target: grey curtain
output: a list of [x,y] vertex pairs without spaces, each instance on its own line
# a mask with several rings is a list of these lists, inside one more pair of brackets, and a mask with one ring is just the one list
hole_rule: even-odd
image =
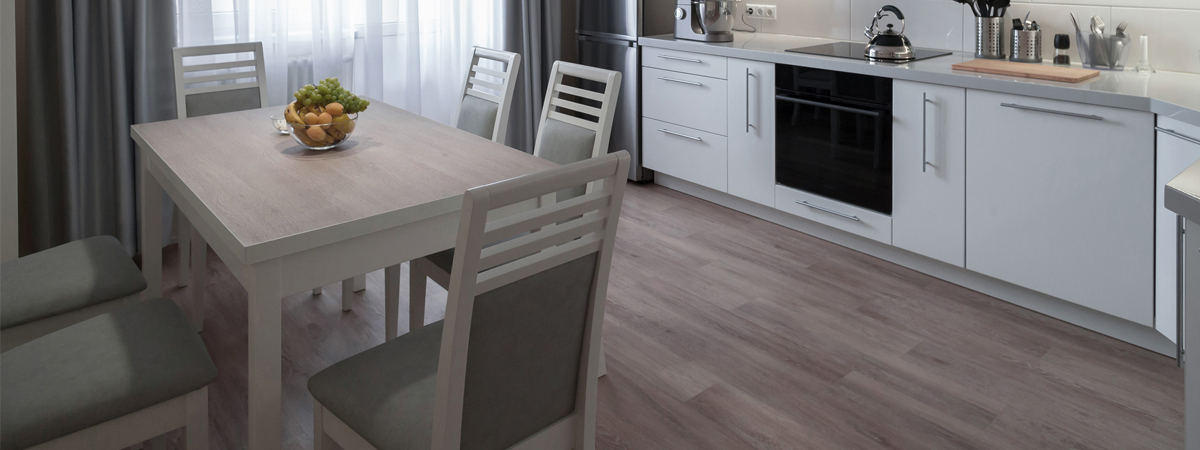
[[138,252],[138,153],[129,133],[131,124],[171,119],[175,116],[172,51],[175,41],[174,2],[161,0],[27,0],[25,11],[26,50],[25,79],[20,137],[22,251],[37,251],[72,240],[103,234],[116,236],[131,254]]
[[515,101],[511,109],[507,145],[532,153],[536,137],[536,129],[541,112],[553,63],[562,57],[562,2],[575,0],[505,0],[504,50],[522,54],[521,71],[514,93]]

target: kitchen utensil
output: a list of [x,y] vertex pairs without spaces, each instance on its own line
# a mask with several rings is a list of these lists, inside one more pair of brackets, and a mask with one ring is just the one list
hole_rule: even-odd
[[1122,21],[1118,26],[1116,30],[1116,36],[1123,38],[1125,37],[1125,30],[1128,26],[1128,22],[1126,21]]
[[1099,70],[1019,63],[1015,62],[978,59],[961,63],[953,64],[951,69],[974,72],[1063,82],[1076,83],[1098,76]]
[[[903,13],[896,7],[892,5],[886,5],[876,12],[871,24],[864,31],[864,35],[870,39],[864,52],[867,60],[907,61],[915,58],[915,53],[909,40],[903,33],[905,29],[905,21]],[[900,21],[901,31],[895,31],[892,24],[887,24],[885,30],[879,28],[879,21],[889,13]]]
[[1077,34],[1081,34],[1081,30],[1078,24],[1076,17],[1074,13],[1070,13],[1071,20]]
[[1091,18],[1091,27],[1093,34],[1104,36],[1105,24],[1100,16],[1096,15]]
[[1019,31],[1024,30],[1024,26],[1023,25],[1019,19],[1014,18],[1013,21],[1013,30],[1015,31]]
[[1005,55],[1004,51],[1005,25],[1002,18],[998,17],[976,17],[976,42],[975,57],[989,59],[1004,59]]
[[1023,21],[1024,24],[1027,29],[1030,26],[1029,17],[1029,16],[1031,12],[1032,11],[1028,11]]
[[709,42],[732,42],[734,37],[732,32],[737,4],[741,0],[677,0],[674,13],[675,21],[675,37],[681,39],[695,40]]
[[1076,37],[1081,62],[1085,67],[1108,70],[1123,70],[1130,46],[1131,39],[1127,36],[1123,38],[1113,35],[1102,35],[1094,33],[1078,33]]
[[975,17],[980,17],[980,13],[976,8],[973,0],[953,0],[957,3],[961,4],[968,5]]

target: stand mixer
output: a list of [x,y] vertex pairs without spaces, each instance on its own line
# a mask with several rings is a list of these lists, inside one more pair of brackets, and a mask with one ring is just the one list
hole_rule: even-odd
[[674,38],[713,42],[732,42],[734,37],[732,31],[736,14],[736,4],[742,0],[677,0],[677,4],[674,12],[675,24]]

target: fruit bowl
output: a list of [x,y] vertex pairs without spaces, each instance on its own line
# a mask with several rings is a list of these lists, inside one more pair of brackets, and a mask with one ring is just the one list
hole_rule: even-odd
[[290,134],[294,140],[306,149],[319,151],[332,149],[348,139],[356,127],[357,114],[344,114],[345,120],[335,120],[332,124],[316,125],[301,125],[289,123]]
[[296,101],[288,104],[283,114],[289,133],[297,143],[309,150],[329,150],[346,141],[355,129],[359,112],[365,111],[371,102],[354,95],[342,87],[336,78],[327,78],[315,86],[310,84],[299,89],[294,95]]

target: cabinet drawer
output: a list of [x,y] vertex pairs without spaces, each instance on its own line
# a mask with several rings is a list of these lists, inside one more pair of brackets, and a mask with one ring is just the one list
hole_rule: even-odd
[[672,71],[723,79],[727,77],[727,58],[717,56],[705,55],[648,47],[642,47],[642,66],[647,67],[653,67]]
[[784,212],[791,214],[890,245],[892,241],[892,218],[885,215],[780,185],[776,185],[775,208]]
[[727,192],[727,141],[725,137],[647,118],[643,118],[643,166],[694,183],[723,192]]
[[727,82],[722,80],[649,68],[642,68],[643,84],[642,96],[643,102],[643,116],[664,122],[726,136],[727,118]]

